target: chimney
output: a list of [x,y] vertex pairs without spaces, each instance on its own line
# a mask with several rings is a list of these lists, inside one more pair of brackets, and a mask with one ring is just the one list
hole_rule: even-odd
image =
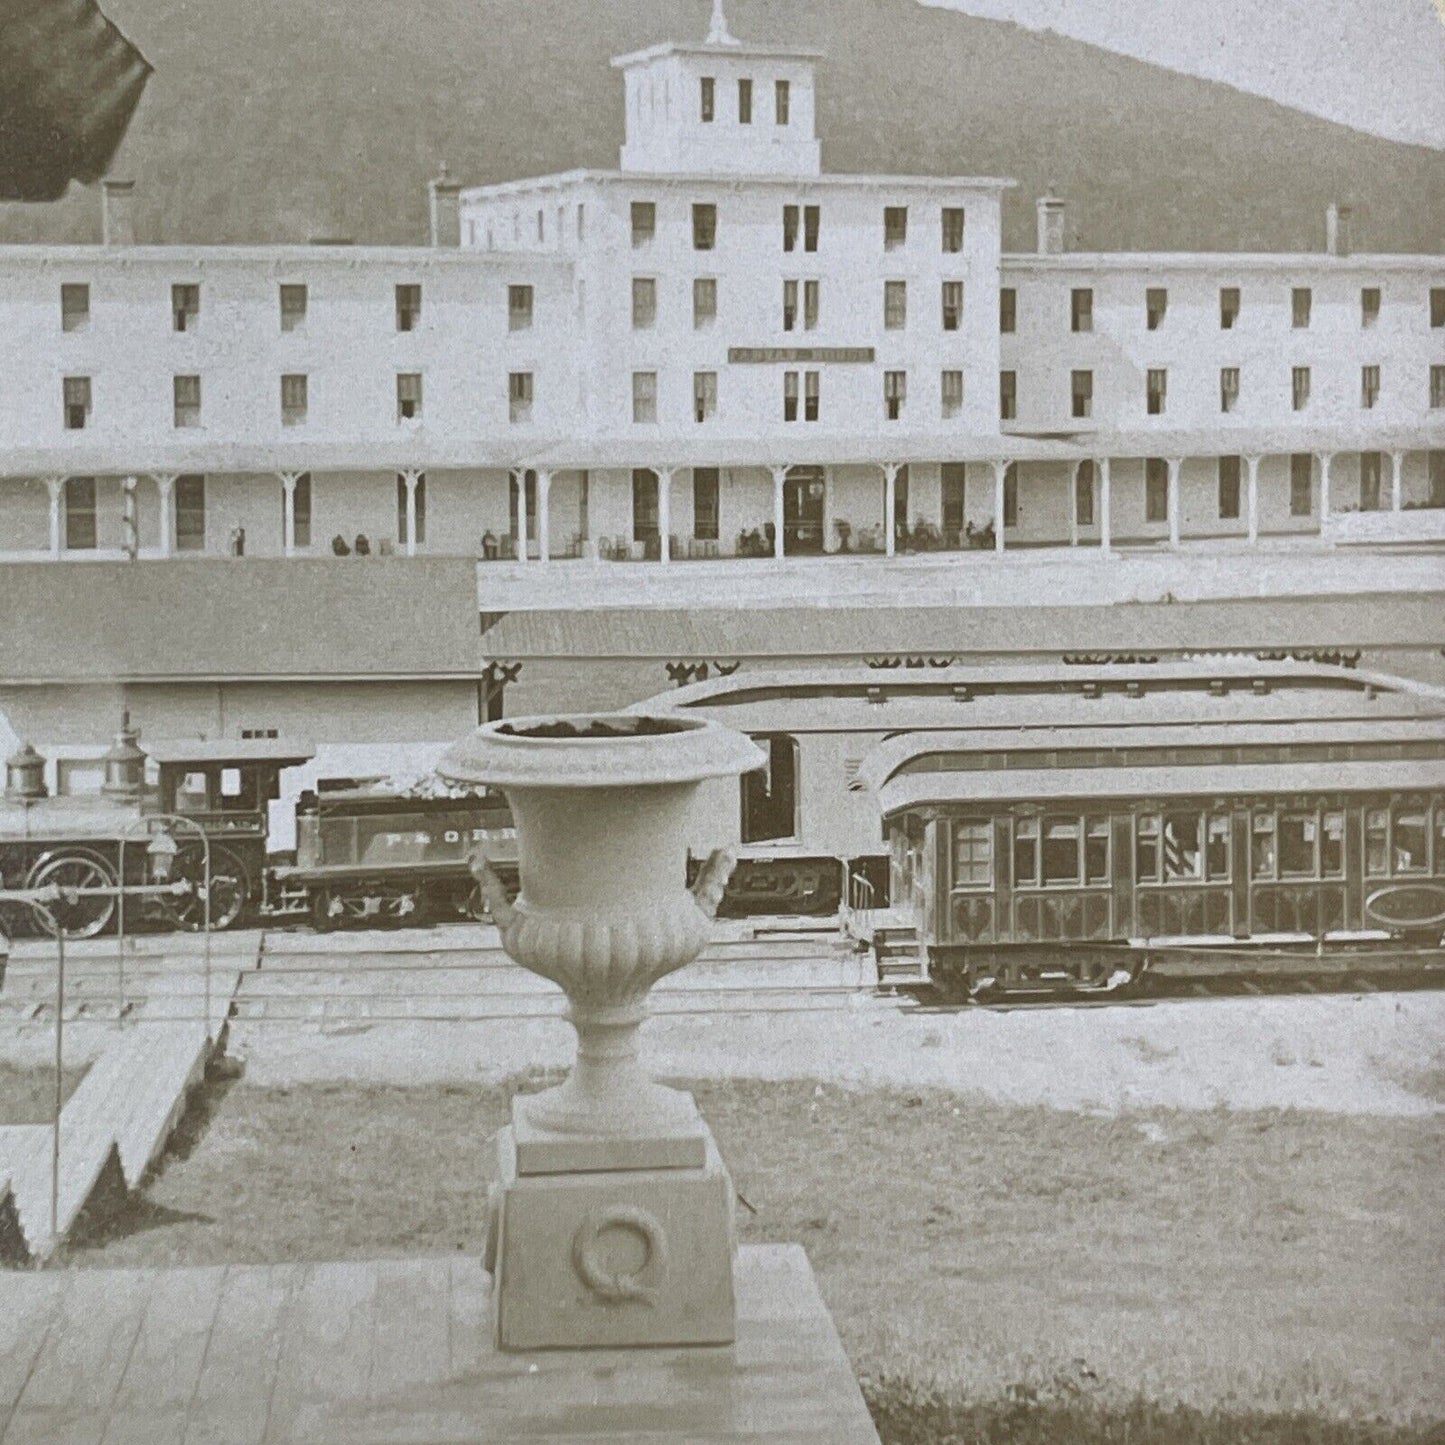
[[1326,217],[1326,250],[1328,254],[1336,256],[1347,256],[1351,254],[1352,246],[1352,209],[1348,206],[1340,205],[1332,202],[1327,208]]
[[459,198],[462,186],[450,178],[445,162],[443,162],[439,176],[430,182],[430,203],[431,241],[433,247],[459,248],[461,244],[461,224]]
[[1036,204],[1037,216],[1037,250],[1039,255],[1060,255],[1066,250],[1065,235],[1066,202],[1049,194],[1039,198]]
[[133,208],[134,182],[129,180],[115,180],[107,179],[102,181],[102,242],[108,246],[126,246],[135,244]]

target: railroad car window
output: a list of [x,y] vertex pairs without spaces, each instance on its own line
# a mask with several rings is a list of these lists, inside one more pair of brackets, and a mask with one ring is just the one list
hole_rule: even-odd
[[1138,817],[1136,825],[1136,878],[1140,881],[1159,881],[1159,819],[1155,814]]
[[205,771],[195,771],[184,774],[176,791],[175,806],[177,812],[186,813],[207,811],[208,803],[208,781]]
[[1164,817],[1162,836],[1162,847],[1165,881],[1199,879],[1203,877],[1201,838],[1204,818],[1202,812],[1173,812]]
[[1206,873],[1209,880],[1227,880],[1231,877],[1230,856],[1230,820],[1228,815],[1210,815],[1207,825],[1206,850]]
[[1428,828],[1424,810],[1412,810],[1407,812],[1396,810],[1392,820],[1393,870],[1397,873],[1413,873],[1426,871],[1428,866],[1427,857]]
[[1343,877],[1344,812],[1340,811],[1325,811],[1322,816],[1322,826],[1320,838],[1321,862],[1321,872],[1324,877]]
[[1039,823],[1037,819],[1017,819],[1014,826],[1014,886],[1037,885],[1039,880]]
[[1084,851],[1085,883],[1106,883],[1110,881],[1109,862],[1109,843],[1110,823],[1108,817],[1090,817],[1087,822]]
[[1080,865],[1080,847],[1081,821],[1077,818],[1050,817],[1044,821],[1042,855],[1042,881],[1045,885],[1078,884],[1081,878]]
[[1437,800],[1435,806],[1434,872],[1438,874],[1445,871],[1445,803]]
[[1366,814],[1366,872],[1371,875],[1382,876],[1388,874],[1388,813],[1383,809],[1369,809]]
[[960,888],[991,887],[993,879],[993,831],[991,822],[986,819],[965,819],[956,824],[954,840],[954,886]]
[[742,842],[748,843],[795,837],[797,833],[798,791],[798,743],[793,736],[784,733],[754,734],[753,739],[764,750],[768,760],[765,769],[743,775],[741,782],[741,806]]
[[1278,856],[1280,877],[1296,878],[1317,876],[1317,842],[1318,820],[1315,813],[1281,813],[1278,824]]
[[1275,877],[1276,850],[1275,819],[1272,813],[1257,812],[1253,818],[1251,872],[1255,879],[1268,879]]

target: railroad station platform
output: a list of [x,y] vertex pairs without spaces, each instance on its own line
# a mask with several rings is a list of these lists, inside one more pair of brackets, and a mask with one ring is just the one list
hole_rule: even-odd
[[474,1259],[448,1258],[146,1270],[78,1270],[0,1279],[0,1440],[6,1445],[45,1445],[80,1439],[167,1445],[370,1444],[374,1442],[653,1442],[876,1445],[878,1438],[801,1246],[742,1248],[737,1258],[738,1338],[735,1347],[500,1353],[491,1346],[487,1277]]

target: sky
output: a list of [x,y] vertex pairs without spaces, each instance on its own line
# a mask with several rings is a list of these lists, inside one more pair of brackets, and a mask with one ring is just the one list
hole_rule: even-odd
[[1272,98],[1287,105],[1385,137],[1445,149],[1445,0],[921,0],[927,4],[1054,31],[1120,53]]

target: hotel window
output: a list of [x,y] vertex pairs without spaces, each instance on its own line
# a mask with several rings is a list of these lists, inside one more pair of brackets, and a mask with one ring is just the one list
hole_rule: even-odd
[[719,506],[720,486],[719,471],[716,467],[693,468],[693,536],[700,540],[719,540]]
[[749,78],[740,78],[737,83],[738,99],[738,119],[740,124],[752,124],[753,81]]
[[1017,313],[1017,294],[1015,288],[1002,288],[1000,292],[1000,309],[999,313],[1000,331],[1004,334],[1011,334],[1016,331]]
[[702,329],[712,325],[717,316],[717,283],[715,278],[695,278],[693,284],[693,312],[695,329]]
[[956,331],[960,328],[963,309],[963,282],[954,280],[942,282],[942,328],[946,331]]
[[1091,288],[1072,288],[1071,293],[1071,331],[1076,332],[1092,332],[1092,313],[1093,293]]
[[784,126],[790,124],[790,81],[783,79],[775,81],[774,92],[774,101],[775,121],[777,125]]
[[523,424],[531,422],[534,392],[533,374],[529,372],[515,372],[509,374],[509,421],[513,424]]
[[1362,288],[1361,295],[1361,322],[1362,328],[1369,328],[1375,325],[1379,317],[1381,301],[1381,290],[1377,287]]
[[308,403],[308,377],[304,374],[286,374],[281,377],[281,413],[283,426],[291,427],[303,425],[307,421]]
[[633,329],[648,329],[654,326],[656,319],[656,282],[654,278],[633,277],[632,281],[631,300]]
[[1296,517],[1307,517],[1312,515],[1312,456],[1308,453],[1297,453],[1290,456],[1290,515]]
[[1380,369],[1378,365],[1367,365],[1362,367],[1361,376],[1361,406],[1365,409],[1372,409],[1378,399],[1380,387]]
[[784,280],[783,288],[782,329],[786,331],[792,331],[795,327],[798,297],[798,282],[794,280]]
[[177,551],[204,551],[206,543],[206,497],[205,478],[201,475],[183,475],[177,477],[175,485],[175,543]]
[[508,285],[508,323],[510,331],[530,329],[533,323],[534,291],[532,285]]
[[1436,287],[1430,289],[1430,325],[1432,329],[1445,328],[1445,287]]
[[1017,464],[1011,462],[1006,468],[1004,477],[1003,520],[1005,528],[1016,527],[1018,523],[1018,473]]
[[659,537],[659,479],[656,473],[649,469],[634,469],[632,473],[632,496],[633,540],[645,544]]
[[1152,457],[1145,460],[1145,502],[1146,522],[1164,522],[1168,520],[1168,468],[1165,459]]
[[1220,377],[1220,403],[1222,412],[1232,412],[1236,408],[1239,394],[1240,374],[1238,367],[1221,368]]
[[80,330],[87,326],[90,318],[90,287],[85,283],[63,283],[61,287],[61,308],[62,330],[68,332]]
[[885,371],[884,378],[885,415],[888,420],[897,420],[901,418],[906,402],[906,371]]
[[1430,371],[1430,405],[1431,409],[1445,408],[1445,365],[1432,365]]
[[201,378],[197,375],[178,375],[173,378],[173,425],[178,428],[190,428],[199,427],[201,423]]
[[1296,329],[1304,329],[1309,327],[1312,307],[1312,293],[1309,287],[1297,287],[1292,289],[1292,327]]
[[650,371],[632,373],[632,387],[633,419],[634,423],[655,423],[657,419],[657,373]]
[[819,314],[820,282],[814,278],[803,283],[803,304],[804,330],[811,330],[817,329]]
[[718,394],[717,381],[717,373],[713,371],[694,372],[694,408],[696,422],[703,422],[716,415]]
[[306,285],[288,283],[279,285],[280,327],[283,332],[296,331],[306,322],[308,302],[308,289]]
[[715,243],[717,222],[716,205],[709,203],[700,203],[692,205],[693,248],[700,251],[713,250]]
[[907,232],[907,207],[899,206],[884,207],[884,250],[893,250],[901,248],[906,244]]
[[1226,330],[1233,329],[1240,312],[1240,289],[1231,287],[1220,289],[1220,328]]
[[817,421],[819,417],[820,395],[820,373],[814,369],[803,373],[804,391],[804,421]]
[[[397,534],[399,544],[404,547],[410,543],[408,524],[407,491],[405,477],[399,474],[396,478],[396,500]],[[416,528],[415,546],[423,546],[426,540],[426,476],[420,473],[417,478],[414,491]]]
[[899,280],[885,281],[885,294],[884,321],[885,329],[892,330],[904,329],[906,323],[907,297],[906,282]]
[[816,205],[808,205],[803,207],[804,239],[804,252],[816,253],[818,249],[820,224],[820,207]]
[[94,477],[71,477],[66,480],[64,488],[65,516],[65,546],[67,550],[94,550],[97,545],[96,484]]
[[1361,452],[1360,457],[1360,511],[1379,511],[1381,499],[1382,454],[1378,452]]
[[199,318],[200,302],[200,286],[193,284],[178,284],[172,286],[172,301],[173,331],[178,332],[187,332],[193,330]]
[[963,413],[963,371],[955,370],[943,370],[941,377],[941,414],[944,419],[956,418]]
[[[296,477],[292,495],[294,547],[299,548],[309,548],[312,540],[312,480],[310,472],[303,472]],[[283,490],[283,533],[284,523],[285,494]]]
[[87,377],[65,377],[63,383],[63,394],[65,429],[77,430],[86,429],[91,413],[91,379]]
[[1092,413],[1092,372],[1087,370],[1076,370],[1071,373],[1072,417],[1077,418],[1089,418]]
[[1094,524],[1095,463],[1087,460],[1080,463],[1076,471],[1075,480],[1075,518],[1078,526],[1091,528]]
[[422,304],[422,293],[420,284],[397,284],[395,290],[396,331],[401,332],[409,332],[415,330],[420,324]]
[[1310,392],[1310,368],[1304,366],[1292,367],[1292,400],[1293,410],[1298,411],[1304,410],[1308,403]]
[[654,202],[646,201],[632,201],[630,210],[631,238],[633,247],[639,247],[651,243],[655,237],[656,227],[656,207]]
[[796,248],[799,231],[800,208],[796,205],[783,205],[783,248],[785,252],[793,252]]
[[783,377],[784,384],[783,413],[785,422],[792,422],[798,420],[799,384],[799,373],[795,371],[785,371]]
[[1000,416],[1002,420],[1015,420],[1017,411],[1017,380],[1015,370],[1000,371]]
[[397,413],[398,421],[419,419],[422,414],[422,376],[418,373],[399,373],[397,377]]
[[706,76],[700,78],[700,120],[704,123],[712,123],[715,118],[715,94],[716,86],[714,77]]
[[1228,520],[1237,519],[1240,514],[1240,496],[1241,458],[1237,455],[1221,455],[1218,459],[1217,494],[1218,518]]
[[941,244],[943,253],[960,253],[963,249],[965,213],[963,207],[943,207],[941,213]]
[[1162,415],[1165,411],[1167,388],[1167,371],[1161,367],[1147,370],[1146,383],[1146,410],[1148,415]]
[[1167,311],[1167,288],[1146,288],[1146,329],[1150,331],[1157,330],[1163,322]]

